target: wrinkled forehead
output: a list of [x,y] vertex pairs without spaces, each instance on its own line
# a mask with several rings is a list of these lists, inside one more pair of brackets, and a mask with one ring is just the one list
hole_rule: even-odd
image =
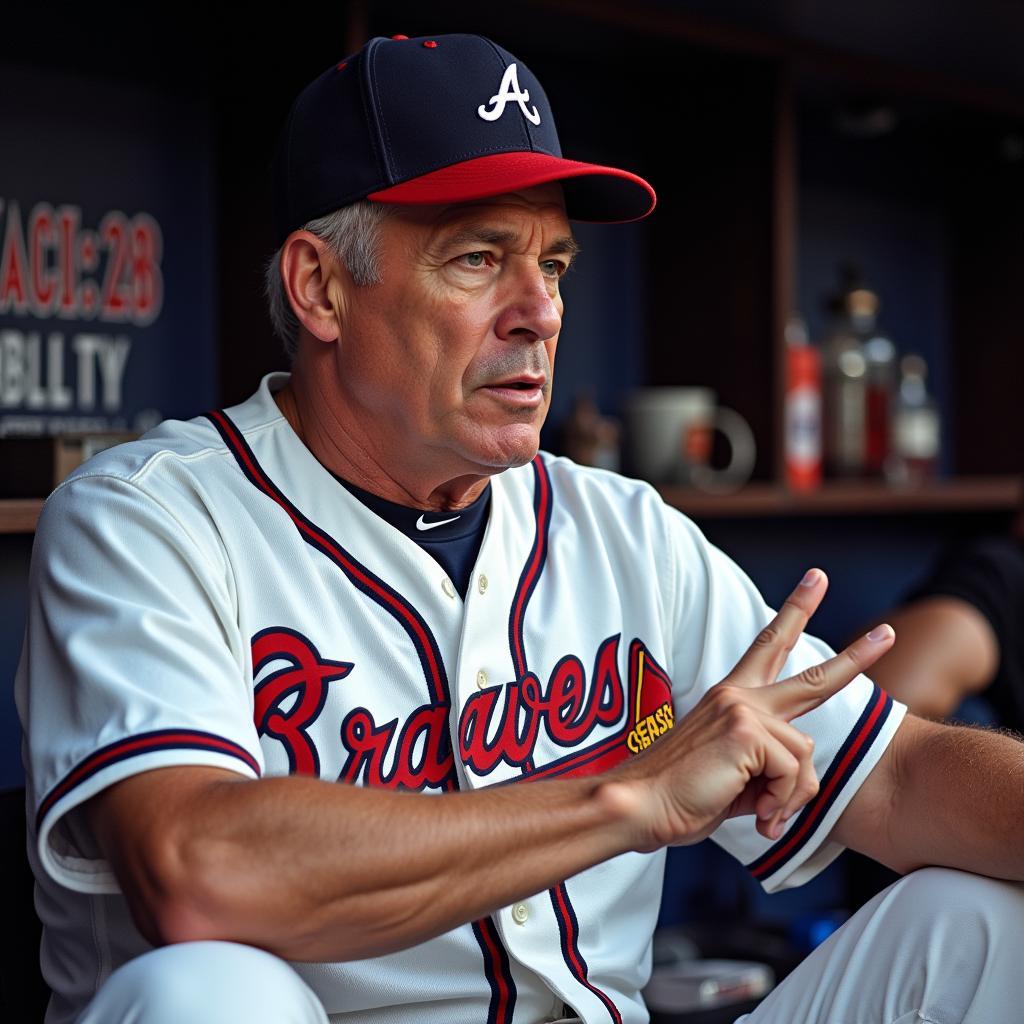
[[443,205],[397,208],[395,219],[419,234],[429,245],[454,236],[478,237],[482,241],[493,233],[495,241],[519,239],[541,244],[545,249],[554,246],[560,249],[576,247],[567,217],[561,186],[556,183],[549,183],[523,190],[475,200]]

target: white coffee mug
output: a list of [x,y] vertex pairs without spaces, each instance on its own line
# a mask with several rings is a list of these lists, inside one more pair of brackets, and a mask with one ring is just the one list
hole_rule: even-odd
[[[731,409],[718,406],[713,389],[698,387],[652,387],[635,390],[627,398],[624,410],[626,471],[655,483],[684,483],[709,491],[721,493],[737,489],[747,481],[752,473],[756,456],[756,447],[752,431],[743,417]],[[714,430],[724,434],[731,448],[729,464],[722,468],[714,468],[709,464]]]

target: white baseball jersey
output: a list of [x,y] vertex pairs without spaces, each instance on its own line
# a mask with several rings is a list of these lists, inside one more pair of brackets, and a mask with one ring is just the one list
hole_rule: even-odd
[[[733,665],[772,615],[747,577],[648,485],[547,455],[493,477],[489,519],[465,602],[432,556],[366,508],[321,466],[285,421],[271,395],[288,376],[271,373],[251,399],[234,408],[187,422],[167,421],[140,440],[97,456],[57,489],[44,508],[34,551],[29,621],[15,692],[25,732],[47,979],[55,991],[50,1024],[72,1021],[113,968],[149,948],[132,923],[114,877],[74,809],[103,788],[134,773],[167,765],[214,765],[252,778],[301,773],[352,784],[398,787],[430,793],[602,771],[658,741]],[[334,1019],[371,1024],[526,1024],[572,1007],[587,1024],[647,1021],[640,992],[648,977],[665,857],[624,854],[494,915],[402,952],[354,963],[296,965]],[[771,890],[803,883],[841,852],[825,837],[894,734],[904,709],[862,676],[797,724],[814,738],[820,793],[773,843],[756,834],[752,817],[729,820],[713,836]],[[785,667],[788,674],[831,654],[825,644],[804,636]]]

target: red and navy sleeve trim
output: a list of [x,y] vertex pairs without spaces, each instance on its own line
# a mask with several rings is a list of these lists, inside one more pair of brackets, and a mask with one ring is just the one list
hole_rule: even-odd
[[892,698],[876,685],[863,712],[821,779],[818,796],[805,807],[788,833],[761,856],[746,867],[758,881],[770,876],[792,861],[808,844],[880,733],[892,709]]
[[258,762],[246,749],[234,742],[214,734],[195,730],[177,729],[165,729],[135,735],[112,743],[98,750],[82,761],[44,797],[37,814],[37,830],[55,804],[79,785],[111,765],[137,756],[165,750],[199,750],[225,754],[241,761],[257,776],[261,774]]

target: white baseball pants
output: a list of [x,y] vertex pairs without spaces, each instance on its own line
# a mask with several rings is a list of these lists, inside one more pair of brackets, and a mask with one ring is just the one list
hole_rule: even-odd
[[741,1024],[1015,1024],[1020,1021],[1024,1004],[1024,884],[1003,882],[945,868],[928,868],[912,873],[878,894],[817,949],[754,1010],[734,1023]]
[[[1001,882],[949,869],[929,868],[911,874],[879,894],[803,962],[756,1010],[738,1019],[739,1024],[1017,1024],[1024,1001],[1024,884]],[[77,1024],[272,1024],[330,1024],[313,990],[282,960],[254,948],[223,942],[200,942],[168,946],[143,955],[113,972]]]
[[229,942],[205,941],[176,944],[156,949],[131,960],[113,972],[75,1024],[328,1024],[328,1017],[314,992],[287,962],[261,949]]

